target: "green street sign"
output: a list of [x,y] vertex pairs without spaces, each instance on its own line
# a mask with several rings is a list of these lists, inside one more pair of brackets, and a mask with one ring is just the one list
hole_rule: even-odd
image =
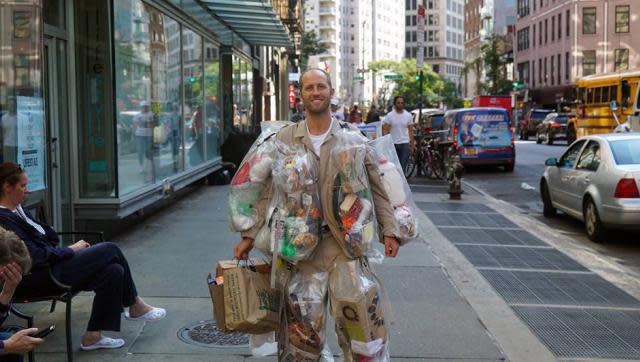
[[363,76],[353,76],[353,78],[351,79],[356,80],[362,80],[364,79]]
[[386,74],[388,75],[384,75],[384,79],[394,80],[401,79],[404,77],[400,74]]

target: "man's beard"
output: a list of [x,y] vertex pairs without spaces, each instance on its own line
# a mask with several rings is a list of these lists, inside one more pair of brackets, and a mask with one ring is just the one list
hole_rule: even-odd
[[309,104],[305,104],[306,112],[312,114],[323,114],[327,112],[329,110],[330,106],[330,100],[322,101],[321,105],[315,105],[312,100]]

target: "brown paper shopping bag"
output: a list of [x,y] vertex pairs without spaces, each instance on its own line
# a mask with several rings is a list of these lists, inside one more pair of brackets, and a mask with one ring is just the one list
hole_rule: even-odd
[[270,288],[270,264],[254,262],[247,265],[239,265],[237,261],[220,261],[216,269],[216,274],[223,277],[218,279],[218,283],[209,287],[214,306],[214,316],[220,328],[227,332],[235,331],[254,334],[260,334],[275,331],[279,323],[280,293]]

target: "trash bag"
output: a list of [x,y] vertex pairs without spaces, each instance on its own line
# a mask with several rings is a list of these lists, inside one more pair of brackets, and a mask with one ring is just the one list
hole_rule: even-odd
[[338,218],[342,239],[343,248],[350,257],[355,258],[368,255],[375,251],[372,245],[373,241],[379,241],[377,220],[375,215],[373,199],[365,164],[365,159],[367,151],[365,143],[366,139],[360,133],[344,127],[337,135],[338,139],[335,146],[332,150],[331,155],[333,164],[337,171],[337,175],[334,181],[333,194],[334,215]]
[[413,199],[410,188],[402,170],[390,135],[385,136],[369,142],[367,146],[371,147],[380,172],[383,185],[389,199],[394,210],[394,217],[396,224],[396,228],[400,234],[399,239],[403,244],[418,237],[418,221],[416,215],[418,215],[418,210]]

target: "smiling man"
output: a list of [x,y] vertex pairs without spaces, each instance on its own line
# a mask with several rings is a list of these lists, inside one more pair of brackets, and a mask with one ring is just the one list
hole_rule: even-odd
[[[354,281],[369,280],[380,288],[379,282],[368,268],[366,256],[349,250],[350,240],[349,227],[345,226],[345,217],[338,211],[335,202],[340,196],[341,180],[337,166],[336,149],[344,148],[347,140],[356,147],[362,147],[366,141],[356,128],[332,117],[330,107],[333,92],[329,75],[321,69],[312,69],[304,72],[300,79],[301,95],[306,111],[306,120],[283,128],[277,133],[277,139],[290,147],[306,154],[311,160],[312,174],[317,175],[315,191],[318,195],[308,195],[307,200],[320,200],[320,227],[316,235],[318,242],[309,258],[290,265],[292,272],[285,286],[285,300],[283,304],[285,320],[281,326],[279,346],[279,359],[283,360],[300,353],[310,360],[318,360],[324,345],[327,295],[330,297],[339,343],[344,353],[345,361],[355,361],[369,358],[379,361],[389,360],[387,331],[378,308],[381,298],[377,291],[349,284]],[[387,257],[395,257],[400,247],[391,204],[382,184],[380,171],[368,152],[365,159],[356,162],[351,158],[351,167],[360,169],[368,179],[373,206],[367,201],[346,205],[349,212],[359,213],[366,208],[375,210],[372,218],[377,219]],[[254,240],[265,223],[263,218],[250,229],[241,233],[243,238],[233,249],[237,259],[246,259],[253,247]],[[265,215],[265,209],[274,193],[268,188],[255,206],[257,215]],[[348,297],[340,299],[336,290],[347,291]],[[355,272],[354,279],[349,278],[347,270]],[[340,202],[340,210],[344,209],[346,202]],[[268,227],[274,228],[273,223],[269,220]],[[350,304],[344,300],[361,302]],[[305,193],[313,194],[305,188],[302,199]],[[307,233],[314,233],[310,227]],[[359,334],[350,331],[361,330]]]

